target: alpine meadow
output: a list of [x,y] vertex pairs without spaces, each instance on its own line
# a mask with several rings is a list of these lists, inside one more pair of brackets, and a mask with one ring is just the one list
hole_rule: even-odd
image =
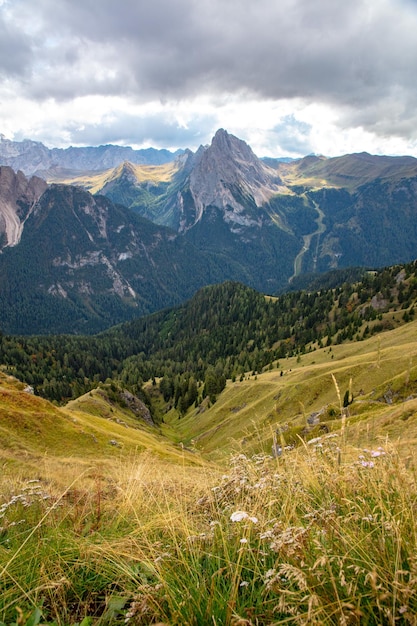
[[417,159],[360,153],[336,157],[307,156],[300,159],[259,159],[245,142],[220,128],[210,143],[196,150],[137,150],[115,146],[51,149],[36,141],[0,141],[0,626],[132,626],[417,625]]

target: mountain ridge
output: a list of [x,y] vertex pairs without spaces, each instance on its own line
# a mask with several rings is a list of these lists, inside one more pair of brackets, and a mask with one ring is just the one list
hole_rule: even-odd
[[134,163],[149,164],[161,164],[171,161],[183,151],[179,150],[174,152],[164,149],[147,148],[136,150],[129,146],[121,146],[110,144],[97,146],[57,148],[47,148],[43,143],[26,139],[20,142],[7,139],[4,135],[0,135],[0,162],[5,165],[9,165],[15,170],[21,170],[27,175],[37,174],[42,177],[51,168],[61,167],[71,170],[103,170],[115,167],[122,161],[129,160]]
[[[70,332],[94,331],[132,316],[145,314],[183,301],[201,286],[227,280],[240,281],[256,290],[273,295],[291,287],[291,282],[302,277],[355,266],[374,268],[413,261],[417,244],[417,160],[412,157],[376,157],[363,153],[333,158],[310,156],[295,162],[267,166],[245,142],[219,128],[210,145],[200,147],[196,153],[186,151],[165,165],[137,165],[124,160],[115,168],[96,173],[84,173],[70,182],[55,175],[49,187],[38,179],[29,183],[22,173],[12,175],[8,169],[9,187],[1,192],[8,202],[0,206],[0,271],[0,303],[1,321],[7,331],[47,333],[48,311],[60,310]],[[58,327],[55,314],[50,331],[63,331],[64,320]],[[19,185],[38,190],[27,199]],[[31,316],[34,326],[21,324]]]

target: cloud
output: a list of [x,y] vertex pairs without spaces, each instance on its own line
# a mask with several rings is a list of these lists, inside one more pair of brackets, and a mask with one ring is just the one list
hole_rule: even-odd
[[[197,99],[209,99],[221,109],[225,100],[304,103],[306,107],[313,103],[333,108],[337,113],[335,125],[341,129],[359,128],[381,138],[393,136],[417,140],[415,77],[417,73],[417,11],[415,0],[351,0],[344,2],[329,0],[256,0],[121,0],[117,3],[112,0],[37,0],[35,12],[31,0],[5,1],[0,4],[0,74],[5,82],[12,85],[16,97],[39,103],[53,101],[63,104],[84,98],[125,98],[134,108],[155,101],[177,108],[176,121],[186,105]],[[306,130],[296,126],[295,117],[286,119],[287,129],[274,122],[271,138],[280,134],[282,145],[293,151],[308,143]],[[160,121],[170,140],[190,137],[179,123],[165,120]],[[147,123],[148,130],[141,128],[141,117],[136,124],[138,130],[125,139],[131,142],[142,134],[151,134],[158,141],[157,125],[151,113]],[[112,115],[108,110],[107,126],[110,136],[125,136],[123,115],[118,123],[109,121]],[[99,122],[92,121],[90,130],[71,131],[76,138],[100,135]]]
[[30,39],[17,28],[13,23],[9,23],[2,11],[2,7],[0,4],[0,77],[6,79],[9,77],[15,77],[24,75],[30,63],[31,51],[31,44]]
[[195,115],[189,124],[181,124],[172,112],[160,111],[158,112],[139,115],[127,113],[122,113],[110,116],[97,124],[90,124],[86,126],[69,124],[65,129],[72,143],[84,145],[98,145],[106,143],[127,144],[141,146],[146,145],[163,148],[175,148],[183,146],[194,146],[206,143],[216,127],[216,121],[210,116]]
[[312,129],[311,125],[305,122],[299,121],[292,114],[284,117],[280,123],[273,128],[271,134],[274,138],[275,145],[279,147],[281,152],[290,156],[293,154],[297,155],[302,154],[310,154],[313,150],[310,134]]

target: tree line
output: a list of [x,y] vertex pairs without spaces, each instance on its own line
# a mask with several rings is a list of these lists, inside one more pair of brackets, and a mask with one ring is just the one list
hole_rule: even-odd
[[145,381],[158,379],[164,400],[177,408],[180,414],[206,396],[214,401],[228,379],[240,379],[248,372],[255,374],[267,367],[274,367],[280,359],[312,350],[312,344],[320,346],[362,339],[371,333],[389,328],[389,321],[383,318],[383,311],[404,309],[403,322],[413,319],[417,287],[416,263],[366,273],[359,283],[346,283],[335,288],[312,291],[289,292],[276,297],[268,297],[239,283],[228,282],[203,288],[186,304],[121,324],[95,336],[65,335],[43,336],[22,336],[0,335],[0,364],[4,370],[35,388],[35,393],[57,403],[64,403],[85,393],[108,379],[119,381],[120,385],[140,396]]

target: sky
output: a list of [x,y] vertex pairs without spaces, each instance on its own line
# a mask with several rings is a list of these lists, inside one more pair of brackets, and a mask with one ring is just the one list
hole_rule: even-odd
[[173,149],[186,148],[193,150],[209,143],[219,127],[246,141],[258,156],[298,157],[313,153],[332,156],[365,151],[375,154],[409,154],[417,157],[417,0],[0,0],[0,132],[9,140],[31,139],[52,147],[112,144]]

